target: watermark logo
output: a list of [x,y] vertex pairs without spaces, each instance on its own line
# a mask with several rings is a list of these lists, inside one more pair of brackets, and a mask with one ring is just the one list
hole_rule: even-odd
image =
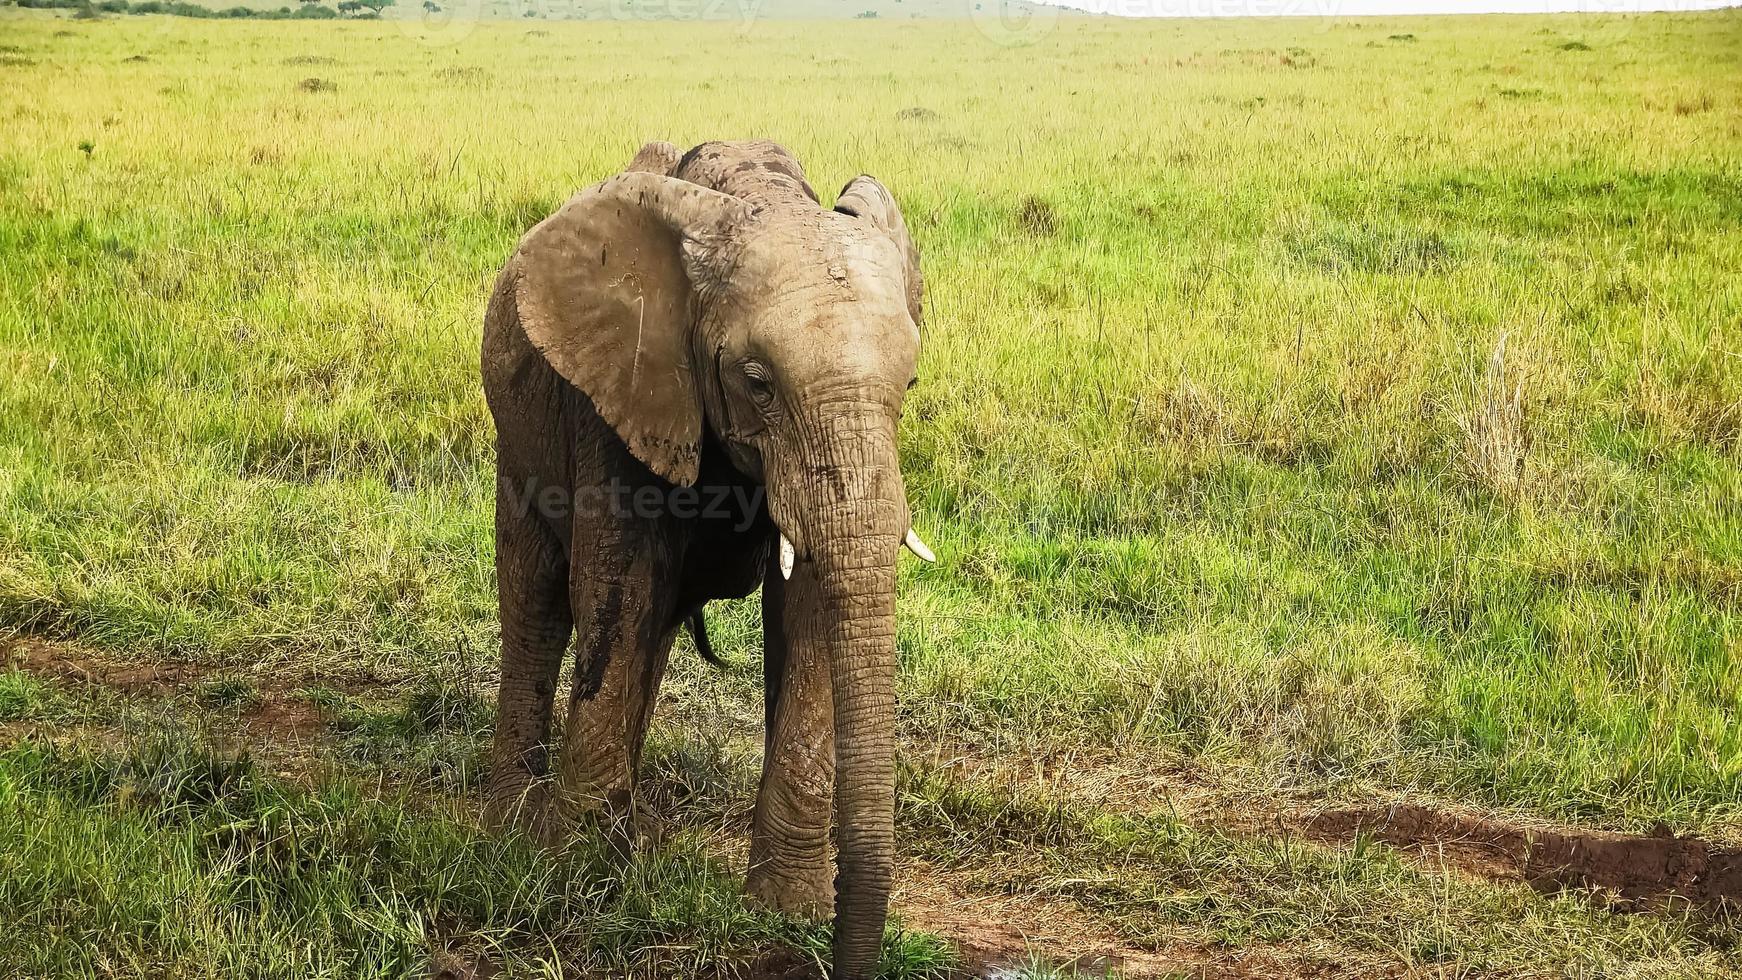
[[606,17],[611,20],[670,21],[735,21],[747,29],[759,16],[762,0],[609,0],[606,10]]
[[456,45],[467,39],[476,29],[484,14],[484,0],[400,0],[401,3],[416,4],[415,8],[409,8],[394,20],[405,34],[425,45],[436,46]]
[[630,485],[614,478],[602,486],[567,487],[530,480],[518,487],[508,488],[510,505],[517,517],[536,513],[547,520],[566,521],[578,512],[606,514],[616,518],[650,520],[669,517],[681,520],[699,520],[724,523],[737,533],[750,529],[764,509],[765,488],[740,484],[682,486]]
[[1327,29],[1330,19],[1341,13],[1342,0],[1061,0],[1047,4],[1038,0],[967,0],[973,21],[982,34],[998,45],[1012,47],[1032,44],[1053,30],[1061,16],[1088,14],[1135,19],[1172,18],[1316,17],[1320,19],[1320,30]]
[[1342,0],[1084,0],[1086,8],[1094,12],[1124,17],[1143,18],[1167,17],[1173,18],[1332,17],[1341,13]]
[[1006,47],[1017,47],[1032,44],[1052,31],[1060,14],[1060,8],[1054,5],[1025,0],[967,0],[972,21],[981,34],[994,43]]

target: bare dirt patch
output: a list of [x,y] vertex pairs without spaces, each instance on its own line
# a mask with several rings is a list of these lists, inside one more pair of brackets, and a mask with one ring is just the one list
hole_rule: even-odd
[[305,740],[320,734],[326,729],[327,719],[317,707],[305,701],[285,696],[279,695],[266,698],[242,717],[249,734],[262,738],[282,740]]
[[964,970],[973,977],[993,977],[1034,960],[1059,966],[1068,966],[1092,976],[1114,971],[1131,978],[1174,976],[1208,962],[1202,950],[1186,949],[1163,954],[1131,948],[1105,927],[1093,921],[1068,902],[1049,900],[1040,896],[978,893],[959,884],[947,872],[920,864],[904,867],[891,905],[907,926],[947,937],[961,956]]
[[204,675],[200,670],[185,664],[165,664],[119,663],[73,646],[29,638],[0,642],[0,665],[11,664],[37,676],[80,683],[101,685],[129,694],[162,694],[171,693],[199,680]]
[[447,948],[438,951],[431,959],[428,972],[429,980],[493,980],[501,975],[501,968],[493,958],[482,952],[461,948]]
[[948,870],[909,860],[900,869],[891,908],[906,926],[945,937],[960,957],[959,980],[1000,980],[1023,975],[1020,968],[1039,965],[1083,977],[1115,976],[1132,980],[1174,980],[1182,978],[1229,978],[1233,980],[1293,980],[1341,977],[1377,980],[1398,975],[1396,963],[1341,949],[1333,959],[1324,948],[1259,943],[1230,947],[1188,934],[1158,949],[1134,945],[1065,897],[1029,892],[1012,894],[986,891],[966,882]]
[[1276,793],[1259,795],[1209,779],[1187,769],[1161,771],[1112,751],[1056,751],[990,758],[960,746],[938,746],[927,761],[965,777],[1039,789],[1062,798],[1129,813],[1165,811],[1193,825],[1243,835],[1299,835],[1321,843],[1342,844],[1363,833],[1440,869],[1447,868],[1489,880],[1526,882],[1544,893],[1575,891],[1603,894],[1616,912],[1654,912],[1679,903],[1730,916],[1742,911],[1742,847],[1675,833],[1666,828],[1644,835],[1565,826],[1535,826],[1424,803],[1347,798],[1340,804],[1317,798]]
[[[197,691],[202,682],[212,679],[217,672],[197,665],[173,662],[160,663],[125,661],[75,645],[32,638],[18,638],[0,642],[0,669],[11,666],[45,679],[64,683],[99,686],[129,697],[162,699]],[[319,709],[282,686],[261,687],[258,696],[238,713],[246,734],[262,740],[300,741],[319,735],[327,724]]]
[[1524,828],[1476,816],[1438,810],[1418,804],[1399,803],[1383,807],[1328,811],[1306,820],[1302,828],[1309,836],[1342,841],[1363,832],[1394,846],[1445,860],[1457,868],[1491,878],[1517,878],[1544,892],[1573,890],[1608,894],[1615,909],[1652,912],[1681,901],[1715,912],[1742,912],[1742,850],[1720,846],[1695,837],[1675,835],[1666,829],[1648,837],[1589,830]]

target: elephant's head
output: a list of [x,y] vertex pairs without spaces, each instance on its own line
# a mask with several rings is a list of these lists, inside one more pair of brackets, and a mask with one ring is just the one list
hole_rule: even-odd
[[[780,532],[781,567],[797,564],[816,581],[813,633],[828,652],[836,710],[837,818],[836,974],[868,977],[875,966],[885,919],[893,864],[895,696],[894,592],[898,549],[912,533],[897,453],[897,425],[905,393],[916,380],[921,289],[916,252],[891,194],[869,176],[850,181],[833,210],[820,208],[799,176],[804,193],[736,196],[660,173],[630,171],[582,191],[524,238],[517,254],[516,302],[527,336],[559,373],[588,395],[596,409],[651,472],[677,485],[696,481],[704,443],[721,445],[737,469],[764,482],[770,516]],[[631,165],[670,172],[674,153],[654,144]]]

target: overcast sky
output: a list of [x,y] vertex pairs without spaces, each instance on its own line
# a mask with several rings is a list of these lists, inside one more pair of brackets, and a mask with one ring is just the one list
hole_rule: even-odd
[[1462,13],[1543,13],[1548,12],[1633,13],[1657,10],[1698,10],[1736,6],[1741,0],[1041,0],[1055,4],[1127,16],[1268,16],[1291,15],[1322,16],[1355,16]]

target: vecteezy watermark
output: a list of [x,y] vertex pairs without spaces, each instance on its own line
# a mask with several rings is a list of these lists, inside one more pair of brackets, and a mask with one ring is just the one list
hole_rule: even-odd
[[970,17],[982,35],[1000,46],[1015,47],[1034,43],[1053,29],[1060,12],[1059,6],[1027,0],[966,0],[970,5]]
[[613,20],[737,21],[746,27],[757,18],[763,0],[608,0],[606,7],[606,18]]
[[549,520],[567,520],[579,511],[607,514],[617,518],[656,519],[669,516],[678,519],[729,522],[733,531],[748,531],[764,508],[765,488],[740,484],[682,486],[631,485],[614,478],[602,486],[573,487],[545,484],[531,478],[519,487],[509,489],[509,500],[517,517],[536,513]]
[[968,5],[971,18],[981,33],[996,44],[1015,47],[1034,43],[1054,28],[1061,15],[1090,14],[1135,18],[1317,17],[1323,21],[1340,13],[1343,0],[964,0]]
[[1081,0],[1085,9],[1093,12],[1125,17],[1210,18],[1254,17],[1332,17],[1342,11],[1342,0]]
[[417,6],[408,9],[405,15],[394,18],[402,33],[425,45],[442,46],[458,44],[470,36],[484,17],[484,0],[422,0]]

